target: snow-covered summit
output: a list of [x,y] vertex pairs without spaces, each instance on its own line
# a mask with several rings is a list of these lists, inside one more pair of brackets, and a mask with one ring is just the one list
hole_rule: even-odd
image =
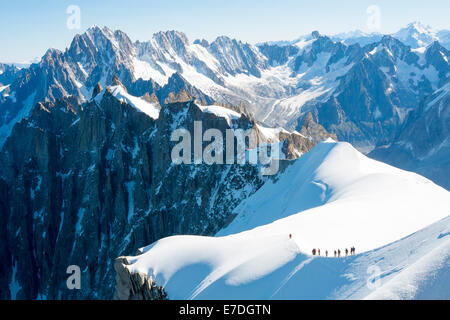
[[115,85],[117,86],[112,86],[107,88],[111,93],[115,97],[120,101],[128,104],[132,106],[154,119],[158,119],[160,110],[160,106],[159,106],[154,103],[149,102],[142,98],[133,96],[128,93],[124,87],[120,85]]
[[430,26],[423,25],[422,23],[416,21],[409,24],[404,28],[401,29],[393,35],[395,37],[400,40],[407,45],[411,46],[413,48],[425,47],[434,42],[435,41],[439,41],[437,34],[437,32],[433,30]]

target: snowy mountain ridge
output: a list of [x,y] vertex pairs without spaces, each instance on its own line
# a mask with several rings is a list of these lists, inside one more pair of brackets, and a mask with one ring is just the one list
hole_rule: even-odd
[[[450,31],[445,29],[441,30],[436,30],[429,26],[425,25],[418,21],[415,21],[408,24],[408,25],[394,33],[389,34],[415,49],[418,48],[425,47],[431,44],[435,41],[439,41],[442,45],[448,49],[450,49],[450,44],[448,35]],[[356,30],[334,34],[329,37],[335,41],[342,41],[348,44],[353,44],[358,43],[362,46],[381,40],[383,34],[376,32],[369,33],[356,29]],[[283,46],[290,45],[294,45],[309,38],[309,35],[305,35],[293,40],[269,41],[256,44],[261,45],[266,44]]]
[[7,81],[2,82],[3,87],[8,86],[0,97],[0,146],[9,135],[15,123],[28,114],[34,104],[40,101],[50,101],[71,95],[83,101],[89,100],[96,85],[107,86],[115,74],[132,96],[156,95],[160,105],[164,104],[170,95],[185,90],[192,96],[207,104],[215,102],[230,105],[245,105],[247,110],[258,120],[271,127],[283,127],[290,131],[299,130],[304,119],[310,112],[314,119],[341,140],[348,141],[365,153],[392,142],[411,112],[417,109],[422,100],[441,89],[450,80],[449,52],[437,42],[419,49],[413,49],[390,36],[384,36],[375,42],[363,46],[341,42],[315,32],[291,45],[283,46],[266,44],[255,46],[222,36],[211,42],[197,40],[191,43],[183,32],[173,31],[155,33],[150,41],[134,42],[123,32],[95,26],[76,36],[66,51],[48,50],[40,62],[18,72],[1,74]]
[[[376,42],[364,46],[343,43],[315,32],[289,46],[267,45],[255,46],[222,36],[210,43],[203,41],[189,42],[185,34],[177,31],[158,32],[147,42],[134,42],[123,32],[94,26],[82,34],[75,36],[69,48],[64,52],[52,49],[47,51],[39,64],[33,64],[3,85],[9,85],[10,95],[0,97],[2,113],[0,128],[4,137],[8,136],[10,122],[16,122],[18,111],[30,109],[23,103],[27,99],[33,103],[74,95],[82,101],[89,100],[93,89],[98,83],[104,87],[110,84],[112,77],[116,74],[129,92],[136,96],[156,93],[162,105],[167,96],[167,92],[189,87],[189,93],[209,103],[214,101],[231,105],[245,104],[248,110],[258,120],[270,126],[281,126],[291,130],[299,130],[302,120],[309,112],[328,130],[337,134],[339,139],[348,141],[366,152],[392,139],[411,110],[416,109],[422,99],[439,89],[449,81],[449,52],[436,42],[420,49],[413,49],[389,36],[384,36]],[[376,123],[381,123],[385,129],[378,133]],[[363,87],[362,93],[354,92],[354,86]],[[361,96],[367,92],[368,97]]]
[[[438,293],[431,289],[439,286],[439,277],[447,280],[450,254],[449,222],[450,193],[418,175],[397,169],[365,157],[348,144],[326,141],[318,145],[307,154],[294,162],[274,181],[269,181],[234,210],[237,216],[230,225],[218,232],[215,237],[175,236],[160,240],[142,249],[140,255],[128,257],[122,267],[133,273],[140,273],[164,287],[169,299],[312,299],[413,298],[421,294],[425,297],[446,296],[444,284]],[[344,257],[344,249],[356,246],[357,256]],[[321,248],[321,257],[310,255],[313,248]],[[341,249],[342,258],[336,259],[333,252]],[[381,280],[371,286],[372,275]],[[437,280],[427,273],[431,271],[438,275]]]

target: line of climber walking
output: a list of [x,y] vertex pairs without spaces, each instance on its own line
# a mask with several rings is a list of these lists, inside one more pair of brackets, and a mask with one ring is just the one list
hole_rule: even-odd
[[[349,249],[345,248],[345,256],[352,255],[354,255],[356,251],[354,246],[350,248],[350,252]],[[313,250],[312,248],[312,254],[314,257],[317,253],[320,257],[321,253],[320,249],[318,249],[314,248]],[[341,257],[341,250],[339,249],[335,250],[334,251],[334,257]],[[325,251],[325,256],[328,257],[328,250]]]
[[[312,255],[315,256],[316,254],[317,253],[320,257],[321,253],[320,249],[318,249],[314,248],[313,250],[312,248]],[[335,250],[334,251],[334,257],[341,257],[341,250],[339,249]],[[355,255],[356,251],[354,246],[353,245],[350,249],[350,255]],[[347,256],[349,255],[349,251],[346,247],[345,249],[345,256]],[[328,257],[328,250],[326,250],[325,253],[325,257]],[[292,234],[289,234],[289,239],[292,239]]]

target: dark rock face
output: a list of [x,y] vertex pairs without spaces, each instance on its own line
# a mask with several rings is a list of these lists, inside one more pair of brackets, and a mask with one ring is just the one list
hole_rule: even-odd
[[410,114],[401,133],[397,136],[393,142],[385,146],[381,146],[372,151],[368,156],[408,170],[415,171],[434,181],[447,189],[450,189],[450,183],[447,177],[450,169],[450,95],[448,90],[443,90],[425,100],[419,109]]
[[[421,101],[431,96],[436,89],[448,83],[449,77],[448,51],[437,43],[429,47],[423,55],[423,61],[419,61],[419,56],[398,40],[389,36],[384,36],[381,41],[368,45],[361,49],[359,45],[349,46],[319,39],[313,43],[312,49],[308,53],[298,57],[304,63],[314,62],[317,57],[317,52],[330,52],[330,60],[347,59],[347,64],[352,66],[346,74],[341,77],[335,94],[323,102],[307,103],[305,107],[327,131],[335,133],[340,140],[348,141],[357,147],[385,145],[393,141],[403,128],[409,112],[418,109]],[[301,122],[306,115],[305,113],[297,122]],[[428,77],[424,75],[437,73]],[[424,74],[419,77],[420,72]]]
[[261,77],[261,69],[266,69],[268,66],[267,58],[258,51],[256,47],[253,46],[234,39],[231,39],[225,36],[221,36],[211,43],[208,49],[221,64],[225,71],[232,75],[235,75],[241,73],[252,75],[257,77]]
[[312,36],[315,40],[312,44],[311,50],[302,52],[301,54],[297,56],[294,62],[294,71],[298,71],[301,65],[305,63],[309,66],[313,65],[313,63],[317,60],[318,56],[321,52],[331,52],[335,53],[336,51],[342,49],[340,48],[345,46],[340,43],[336,44],[329,38],[325,36],[321,36],[317,31],[312,33]]
[[190,96],[197,99],[199,101],[204,104],[213,104],[214,100],[206,95],[196,88],[190,84],[179,74],[175,72],[169,79],[167,84],[159,90],[158,90],[156,95],[161,103],[162,104],[166,102],[166,101],[170,101],[169,95],[171,94],[176,95],[184,91]]
[[97,84],[94,89],[92,94],[92,98],[94,98],[100,93],[103,91],[103,88],[100,83],[97,83]]
[[[195,234],[212,235],[233,219],[232,211],[237,204],[258,189],[265,181],[256,165],[174,165],[171,160],[171,149],[177,143],[169,141],[174,128],[185,128],[192,133],[194,120],[202,121],[203,129],[217,128],[224,133],[231,126],[226,120],[211,113],[205,113],[192,102],[178,102],[162,106],[159,119],[154,120],[130,105],[120,102],[105,88],[100,98],[81,105],[76,98],[58,99],[54,102],[38,103],[26,118],[15,125],[2,150],[0,161],[3,169],[0,176],[0,257],[0,298],[37,299],[112,298],[114,290],[113,259],[124,254],[133,254],[140,247],[164,237],[175,234]],[[70,264],[81,267],[81,290],[67,290],[67,268]],[[231,125],[244,129],[254,127],[253,120],[242,116]],[[292,138],[304,152],[314,145],[309,139]],[[139,291],[141,295],[163,294],[150,285]],[[9,283],[18,285],[13,297]]]
[[19,73],[20,73],[20,69],[18,68],[14,65],[8,65],[0,63],[0,86],[5,85],[11,84],[17,78]]
[[201,39],[197,39],[192,43],[197,44],[198,44],[202,46],[203,47],[207,48],[209,46],[209,42],[207,40],[203,39],[199,40]]
[[114,295],[114,299],[121,300],[167,300],[167,294],[161,286],[157,286],[155,282],[151,277],[148,279],[146,274],[135,272],[131,273],[126,267],[128,264],[126,257],[118,257],[115,262],[114,267],[116,274],[116,283]]
[[[0,245],[0,257],[12,257],[9,250],[7,238],[8,238],[8,233],[7,222],[10,210],[9,205],[8,191],[9,189],[7,183],[2,179],[0,179]],[[11,259],[3,259],[0,262],[0,274],[9,276],[0,276],[0,288],[2,288],[2,292],[5,292],[0,298],[5,300],[9,295],[5,291],[9,291],[10,275],[12,270]]]
[[324,127],[314,121],[314,119],[311,113],[308,113],[304,119],[301,128],[300,132],[303,136],[310,137],[316,142],[329,138],[331,138],[337,141],[338,140],[335,134],[331,134],[326,131]]
[[[137,179],[150,181],[149,162],[150,146],[145,141],[149,134],[148,130],[155,126],[151,119],[118,102],[113,98],[104,97],[103,109],[92,103],[81,108],[73,101],[62,100],[56,103],[39,104],[34,109],[31,116],[17,124],[11,136],[4,145],[1,162],[5,169],[2,174],[8,182],[9,211],[2,212],[7,222],[8,246],[11,254],[4,257],[17,266],[16,280],[22,287],[16,298],[34,299],[40,297],[56,298],[85,297],[93,298],[101,296],[103,292],[94,290],[94,283],[107,280],[108,258],[111,250],[118,250],[118,239],[110,238],[125,232],[129,213],[126,209],[130,196],[127,191],[127,184]],[[67,265],[77,264],[83,269],[82,288],[79,292],[59,291],[65,286],[64,281]],[[144,206],[148,200],[145,194],[146,184],[135,190],[133,195]],[[130,149],[141,146],[139,157],[141,164],[132,155]],[[1,289],[4,298],[8,298],[9,289]],[[6,278],[11,278],[11,270],[5,274]],[[131,171],[131,162],[135,171]]]
[[[274,111],[269,107],[270,118],[256,109],[256,114],[273,124],[279,113],[288,116],[280,119],[286,127],[300,129],[303,121],[309,112],[328,132],[335,133],[339,140],[348,141],[364,152],[369,152],[375,148],[392,143],[405,127],[409,112],[416,112],[423,101],[445,86],[449,81],[449,59],[448,50],[435,41],[425,50],[414,50],[392,36],[385,36],[362,47],[358,44],[350,45],[340,42],[334,42],[330,38],[315,33],[300,45],[300,51],[291,57],[287,53],[290,46],[262,45],[258,47],[272,62],[282,58],[293,71],[292,77],[312,69],[314,75],[319,74],[325,80],[337,67],[344,72],[336,78],[334,84],[330,84],[334,94],[326,94],[307,101],[297,113],[284,112],[284,106],[275,105]],[[300,79],[298,85],[300,91],[311,89],[311,84]],[[309,47],[305,47],[307,41],[311,42]]]
[[448,58],[450,57],[450,51],[445,48],[439,44],[436,40],[429,48],[428,46],[426,53],[425,52],[427,62],[427,66],[433,66],[438,73],[439,81],[439,85],[440,87],[444,85],[449,82],[449,77],[448,75],[450,71],[450,66]]
[[261,52],[263,54],[269,59],[269,64],[272,66],[276,66],[285,64],[289,58],[295,55],[299,52],[299,48],[291,45],[283,46],[271,45],[267,44],[263,44],[257,47]]
[[355,145],[364,144],[370,142],[380,141],[380,138],[390,139],[394,135],[394,131],[398,126],[400,121],[394,113],[394,104],[391,97],[385,95],[385,75],[369,60],[363,60],[352,68],[342,81],[339,90],[341,93],[335,97],[333,97],[321,107],[317,109],[317,113],[320,123],[326,128],[337,135],[340,139],[348,141]]

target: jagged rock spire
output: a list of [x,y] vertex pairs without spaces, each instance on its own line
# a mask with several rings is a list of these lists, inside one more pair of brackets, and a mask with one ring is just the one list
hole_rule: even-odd
[[303,120],[303,123],[300,132],[303,135],[307,137],[311,137],[314,141],[318,142],[322,140],[330,137],[336,141],[338,140],[336,134],[327,132],[325,128],[319,124],[315,122],[315,121],[311,112],[308,112],[308,113]]
[[120,80],[116,74],[114,74],[112,80],[112,85],[120,85],[124,86],[123,85]]
[[112,84],[110,85],[115,86],[121,86],[127,93],[128,91],[126,87],[125,87],[116,74],[114,74],[112,80]]
[[98,82],[93,90],[92,97],[93,98],[94,98],[100,93],[103,91],[103,88],[99,82]]
[[192,96],[184,89],[182,89],[182,90],[178,92],[176,96],[175,96],[173,92],[170,92],[168,96],[165,100],[165,104],[179,102],[187,102],[193,100]]
[[143,97],[142,95],[142,99],[146,100],[146,101],[157,105],[160,106],[160,104],[158,99],[155,94],[156,93],[152,93],[151,95],[147,92]]

